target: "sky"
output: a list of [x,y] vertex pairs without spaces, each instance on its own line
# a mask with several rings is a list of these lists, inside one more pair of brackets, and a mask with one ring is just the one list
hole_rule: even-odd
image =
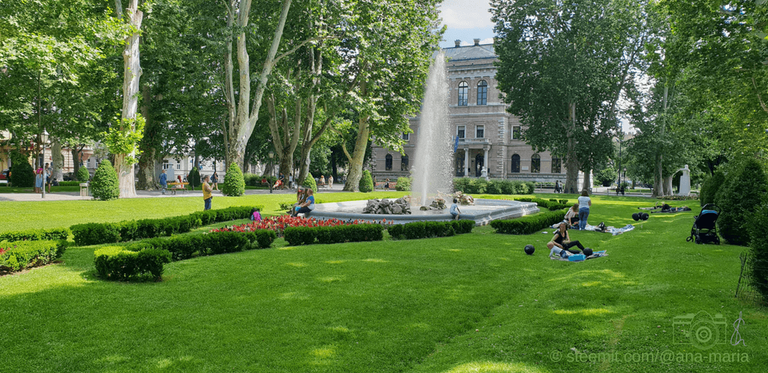
[[441,6],[441,17],[447,29],[443,37],[444,41],[440,43],[441,47],[453,47],[456,39],[462,40],[462,45],[473,45],[473,38],[481,38],[481,44],[492,43],[494,34],[491,20],[490,5],[489,0],[444,0]]

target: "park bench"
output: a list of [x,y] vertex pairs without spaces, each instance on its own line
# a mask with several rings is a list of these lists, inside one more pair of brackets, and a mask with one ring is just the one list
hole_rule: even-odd
[[[387,183],[386,181],[382,181],[380,182],[376,182],[374,186],[375,189],[382,189],[386,190],[385,186]],[[390,181],[389,184],[389,190],[396,190],[396,186],[397,182],[395,181]]]
[[168,190],[172,192],[171,193],[175,195],[177,191],[182,191],[186,192],[187,188],[188,182],[172,182],[167,184],[168,186]]

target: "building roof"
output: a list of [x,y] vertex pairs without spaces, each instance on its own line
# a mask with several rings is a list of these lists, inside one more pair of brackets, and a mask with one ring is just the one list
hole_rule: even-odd
[[481,45],[476,45],[444,48],[443,50],[447,58],[452,61],[470,60],[479,59],[492,59],[497,58],[493,44],[479,44]]

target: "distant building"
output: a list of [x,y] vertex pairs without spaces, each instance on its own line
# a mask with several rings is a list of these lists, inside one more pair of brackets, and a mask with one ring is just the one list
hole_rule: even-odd
[[[448,60],[447,65],[450,90],[450,103],[447,109],[451,120],[444,129],[453,132],[454,140],[458,137],[458,145],[453,157],[454,173],[455,177],[481,177],[483,167],[487,166],[488,178],[546,182],[565,181],[566,175],[565,163],[562,158],[554,157],[548,152],[536,152],[520,138],[521,126],[518,118],[506,111],[508,105],[501,100],[495,77],[497,68],[494,64],[498,59],[492,44],[480,44],[480,39],[475,39],[473,46],[460,46],[460,40],[456,41],[455,47],[443,49]],[[420,116],[410,119],[411,134],[403,134],[403,139],[407,141],[404,147],[405,155],[385,149],[374,142],[370,167],[374,176],[379,180],[409,175],[414,162],[415,145],[418,141]]]

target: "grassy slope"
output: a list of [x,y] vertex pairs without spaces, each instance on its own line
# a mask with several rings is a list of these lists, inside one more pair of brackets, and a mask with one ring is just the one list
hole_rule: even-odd
[[[511,236],[495,234],[486,226],[469,235],[431,240],[351,244],[289,248],[279,239],[280,248],[195,259],[168,264],[163,283],[108,283],[93,279],[92,248],[69,249],[63,263],[0,279],[0,311],[6,328],[0,335],[4,371],[91,371],[344,371],[367,372],[412,371],[422,372],[603,371],[766,371],[765,351],[768,326],[764,311],[737,301],[732,296],[738,274],[738,254],[743,248],[728,246],[700,246],[684,242],[692,222],[693,214],[655,215],[641,228],[621,236],[575,231],[571,236],[596,249],[607,249],[611,256],[582,263],[569,263],[547,260],[544,245],[550,235]],[[572,347],[581,352],[699,352],[691,346],[672,344],[672,317],[700,311],[723,314],[730,325],[741,310],[747,323],[740,331],[748,347],[718,346],[709,351],[749,353],[748,363],[569,363],[566,355]],[[590,222],[621,226],[630,222],[635,207],[648,204],[648,200],[596,198]],[[521,247],[531,242],[539,249],[534,256],[524,256]],[[556,350],[565,355],[558,364],[549,356]]]

